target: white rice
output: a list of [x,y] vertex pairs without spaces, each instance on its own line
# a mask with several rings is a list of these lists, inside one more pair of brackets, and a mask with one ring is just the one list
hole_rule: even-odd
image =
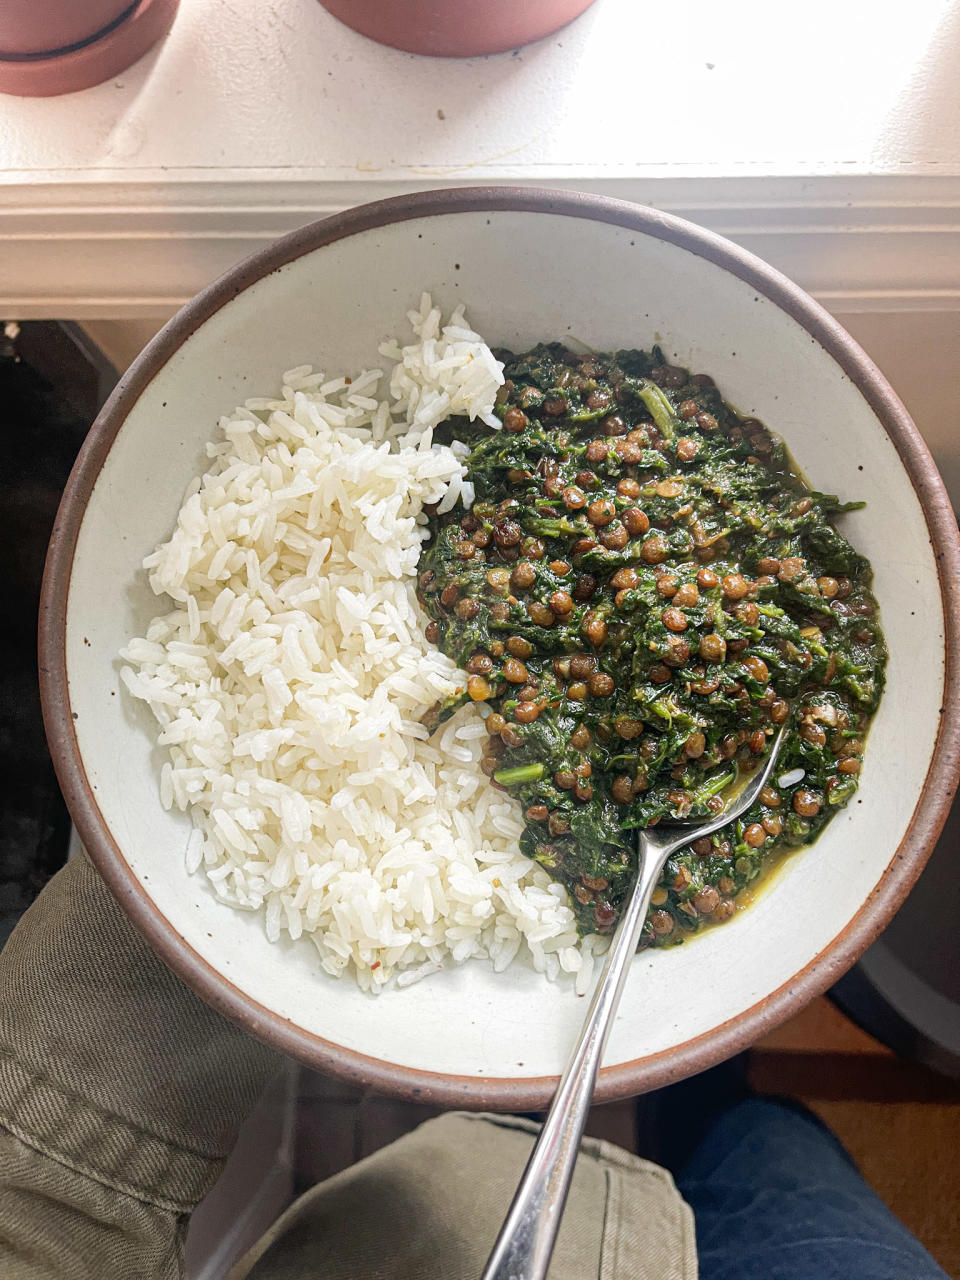
[[329,975],[352,972],[363,990],[378,991],[396,975],[398,987],[474,957],[487,957],[500,972],[522,951],[550,978],[569,972],[586,991],[599,938],[579,940],[566,891],[517,851],[523,822],[517,801],[490,786],[478,768],[484,731],[478,707],[466,706],[430,737],[420,720],[432,705],[461,687],[466,675],[425,640],[415,585],[427,503],[470,505],[474,497],[462,464],[466,449],[433,444],[433,428],[452,413],[481,419],[495,430],[494,400],[503,369],[458,308],[446,325],[426,294],[409,316],[417,342],[379,348],[393,364],[387,399],[378,397],[382,371],[368,370],[351,380],[300,367],[284,373],[279,397],[252,399],[220,422],[220,440],[208,446],[209,469],[189,486],[171,539],[143,562],[166,609],[122,651],[124,684],[152,708],[169,755],[159,778],[163,806],[191,812],[195,829],[184,852],[188,873],[203,867],[218,897],[234,907],[262,912],[267,938],[310,936]]

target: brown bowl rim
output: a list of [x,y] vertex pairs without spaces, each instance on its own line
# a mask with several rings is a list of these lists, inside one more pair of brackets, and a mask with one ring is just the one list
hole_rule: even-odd
[[201,998],[262,1041],[316,1069],[382,1093],[436,1105],[499,1110],[526,1110],[545,1107],[556,1085],[557,1077],[510,1078],[446,1075],[379,1060],[312,1034],[253,1000],[201,958],[165,918],[136,879],[104,821],[86,775],[76,739],[66,671],[66,613],[74,551],[85,508],[105,458],[134,403],[158,371],[201,324],[250,285],[306,253],[347,237],[399,222],[457,213],[512,212],[559,215],[607,223],[675,244],[733,273],[788,313],[827,351],[863,394],[892,441],[921,503],[939,571],[945,626],[944,707],[930,766],[905,836],[869,897],[842,931],[797,974],[741,1014],[671,1049],[601,1069],[595,1099],[605,1101],[649,1091],[700,1071],[750,1045],[835,982],[877,938],[921,872],[945,820],[960,772],[960,700],[948,697],[960,657],[960,538],[954,513],[935,464],[908,413],[879,370],[841,326],[802,289],[760,259],[715,234],[654,209],[596,195],[527,187],[468,187],[406,194],[353,208],[294,231],[232,268],[185,305],[137,357],[96,419],[68,481],[51,537],[42,590],[39,637],[40,685],[46,731],[57,774],[83,844],[122,907],[151,947]]

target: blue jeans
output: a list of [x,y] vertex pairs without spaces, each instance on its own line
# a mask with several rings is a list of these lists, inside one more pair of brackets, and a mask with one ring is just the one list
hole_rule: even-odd
[[695,1213],[701,1280],[949,1280],[946,1274],[866,1184],[841,1144],[814,1116],[799,1107],[753,1097],[720,1114],[677,1175],[677,1186]]

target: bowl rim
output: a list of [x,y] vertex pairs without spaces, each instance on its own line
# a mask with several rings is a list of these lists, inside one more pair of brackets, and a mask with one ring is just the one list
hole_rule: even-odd
[[910,416],[877,367],[836,320],[796,284],[757,257],[712,232],[652,208],[592,194],[532,187],[456,187],[406,194],[351,208],[295,230],[230,269],[192,299],[167,323],[130,366],[94,422],[65,487],[48,550],[39,613],[40,690],[47,737],[59,782],[85,849],[129,918],[156,953],[207,1003],[268,1045],[321,1071],[386,1094],[435,1105],[498,1110],[528,1110],[547,1106],[559,1077],[491,1078],[437,1073],[377,1059],[309,1032],[251,998],[200,956],[172,926],[134,876],[97,805],[77,744],[66,669],[66,613],[76,544],[86,506],[107,455],[134,404],[157,373],[207,319],[257,281],[307,253],[345,238],[400,222],[460,213],[509,212],[557,215],[610,224],[681,247],[739,277],[787,313],[815,339],[859,389],[893,443],[920,502],[938,567],[945,631],[944,707],[931,761],[907,831],[871,894],[840,933],[791,979],[735,1017],[670,1049],[601,1069],[594,1100],[600,1102],[642,1093],[698,1072],[743,1049],[832,985],[880,934],[923,869],[946,818],[960,772],[960,700],[947,696],[960,665],[960,539],[956,518],[935,463]]

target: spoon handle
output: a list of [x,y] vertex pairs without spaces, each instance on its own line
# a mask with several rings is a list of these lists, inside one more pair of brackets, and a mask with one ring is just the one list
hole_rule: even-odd
[[662,849],[640,833],[638,852],[639,872],[629,901],[616,930],[575,1049],[563,1075],[547,1116],[481,1280],[543,1280],[547,1273],[593,1095],[603,1049],[618,1006],[655,886],[670,848]]

